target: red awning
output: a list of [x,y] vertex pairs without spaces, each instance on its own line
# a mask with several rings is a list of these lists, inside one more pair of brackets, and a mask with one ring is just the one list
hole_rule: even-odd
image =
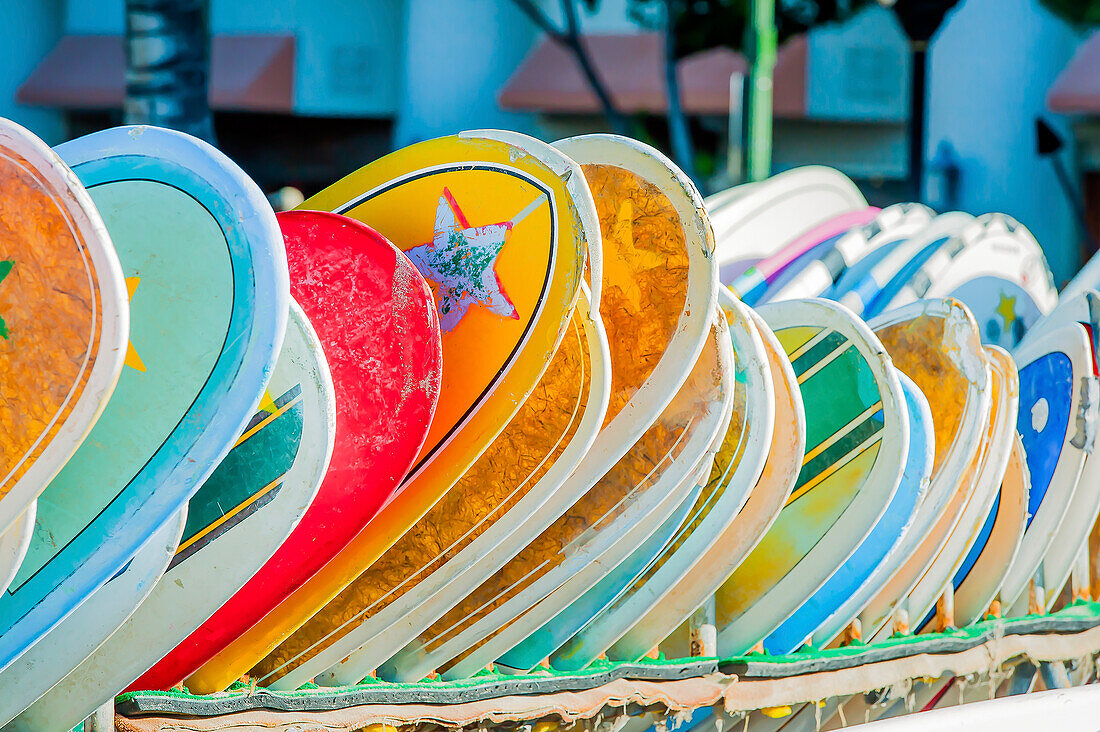
[[1080,44],[1073,58],[1056,79],[1048,93],[1047,104],[1052,111],[1063,113],[1081,113],[1100,114],[1100,31],[1096,31],[1086,40]]
[[[39,64],[17,92],[16,99],[20,104],[83,109],[112,109],[121,107],[124,95],[125,56],[122,37],[110,35],[64,36]],[[293,93],[295,38],[288,35],[219,36],[212,38],[210,100],[212,108],[219,110],[288,113],[293,110]]]
[[[664,113],[667,109],[664,81],[664,51],[661,36],[656,33],[587,35],[585,41],[594,65],[607,86],[617,107],[624,112]],[[499,100],[503,108],[554,113],[599,113],[600,105],[571,54],[551,39],[545,37],[527,57],[501,90]],[[684,111],[693,114],[727,114],[729,110],[731,73],[747,71],[747,62],[741,54],[725,48],[717,48],[695,54],[680,61],[677,68]],[[780,48],[775,70],[774,107],[776,116],[788,118],[806,117],[806,74],[807,44],[804,37],[795,37]]]

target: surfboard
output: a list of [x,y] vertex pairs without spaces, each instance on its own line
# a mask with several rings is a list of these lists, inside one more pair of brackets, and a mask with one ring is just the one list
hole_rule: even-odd
[[106,700],[121,692],[211,615],[245,583],[281,545],[309,507],[321,483],[333,450],[336,408],[332,381],[320,342],[300,307],[292,301],[285,339],[261,404],[232,450],[189,502],[187,522],[165,575],[136,610],[108,640],[18,718],[23,729],[70,729]]
[[996,500],[1006,473],[1015,435],[1019,400],[1019,376],[1014,362],[1007,352],[995,346],[987,346],[984,350],[990,369],[991,411],[979,455],[973,491],[965,501],[959,501],[961,491],[957,492],[956,499],[949,503],[945,513],[958,516],[941,520],[955,520],[955,526],[927,570],[910,592],[905,604],[912,620],[921,628],[931,622],[937,600],[953,580],[971,549],[977,541]]
[[[693,571],[685,575],[660,603],[639,619],[626,635],[608,650],[608,657],[617,660],[637,661],[659,646],[666,657],[688,657],[691,653],[691,635],[687,620],[694,611],[705,603],[766,534],[793,490],[804,454],[806,426],[801,394],[790,362],[775,335],[755,311],[750,309],[749,314],[763,343],[774,392],[774,426],[764,467],[751,492],[748,500],[734,520],[703,554]],[[732,299],[732,295],[720,287],[720,299]]]
[[[710,235],[696,190],[668,160],[648,146],[616,136],[596,135],[561,141],[555,145],[581,165],[597,207],[605,250],[602,313],[611,346],[612,393],[605,425],[577,471],[592,488],[565,514],[489,580],[465,598],[378,671],[390,677],[418,678],[464,653],[550,593],[568,577],[621,540],[640,542],[658,527],[677,504],[673,491],[697,460],[688,458],[685,422],[675,412],[653,425],[683,386],[704,345],[717,287]],[[690,387],[682,398],[695,406],[697,395]],[[626,496],[635,500],[629,507],[619,503]],[[646,475],[655,467],[661,468],[649,480]]]
[[[544,572],[538,579],[553,578],[553,589],[519,616],[509,617],[519,603],[501,606],[508,612],[488,612],[481,623],[490,630],[470,649],[461,652],[441,668],[444,678],[467,678],[523,641],[535,629],[542,627],[618,567],[660,527],[675,528],[676,521],[667,522],[678,507],[690,508],[708,475],[719,440],[729,420],[730,393],[717,355],[723,339],[711,334],[683,386],[659,418],[625,456],[583,499],[597,508],[585,511],[577,504],[561,520],[575,526],[579,516],[606,527],[594,534],[590,530],[557,551],[564,556],[553,572]],[[379,670],[382,678],[399,678],[401,655]],[[629,489],[625,499],[606,505],[616,490],[622,495],[622,486]],[[627,570],[628,576],[646,567],[641,561]],[[531,549],[546,551],[535,542]]]
[[774,654],[790,654],[808,641],[819,646],[827,645],[856,617],[880,585],[905,558],[897,551],[906,533],[913,525],[917,510],[927,491],[930,482],[935,451],[932,417],[927,399],[911,379],[899,371],[909,424],[909,443],[905,465],[900,483],[883,516],[848,560],[790,617],[764,640],[764,650]]
[[[670,452],[646,470],[642,483],[650,483],[658,496],[664,495],[648,518],[626,528],[627,533],[585,566],[573,573],[546,597],[446,671],[454,678],[471,675],[483,658],[495,658],[502,670],[524,670],[532,668],[624,591],[656,559],[687,520],[705,485],[732,413],[732,390],[728,381],[732,370],[728,333],[714,328],[684,387],[655,424],[628,454],[628,459],[639,453],[651,456],[642,460],[652,464],[662,441],[653,439],[654,434],[678,434],[677,444],[664,443]],[[648,521],[661,522],[656,532]],[[674,420],[688,416],[690,420],[677,424]]]
[[[155,532],[122,571],[97,590],[80,606],[0,674],[0,723],[6,726],[99,647],[145,600],[165,571],[179,543],[186,517],[186,508]],[[11,729],[53,730],[70,729],[84,717],[80,717],[70,725],[28,725],[23,721],[12,724]],[[63,713],[70,710],[56,708],[54,713]]]
[[1023,445],[1018,434],[1015,434],[1006,472],[996,501],[977,540],[953,579],[955,619],[957,624],[962,627],[982,620],[994,600],[1022,542],[1028,516],[1027,510],[1030,481]]
[[[247,582],[174,648],[136,681],[134,688],[167,688],[181,681],[275,608],[289,591],[313,575],[358,534],[398,486],[423,443],[438,395],[441,367],[438,322],[429,288],[407,258],[378,233],[358,222],[334,214],[292,211],[278,216],[292,277],[292,294],[311,323],[330,367],[336,400],[336,439],[324,481],[301,521]],[[190,689],[211,688],[201,678]]]
[[776,282],[765,294],[761,301],[768,302],[806,297],[825,297],[847,270],[877,252],[888,250],[890,246],[925,227],[934,218],[934,213],[926,206],[916,203],[900,203],[883,208],[869,223],[853,228],[838,239],[830,250],[814,261],[810,262],[785,283]]
[[6,666],[121,569],[158,528],[180,511],[232,446],[258,404],[284,334],[288,301],[286,261],[274,215],[261,191],[234,163],[208,144],[181,133],[149,126],[108,129],[61,145],[57,151],[85,186],[108,228],[131,292],[130,327],[125,367],[109,403],[89,437],[38,498],[35,535],[17,576],[0,601],[0,669]]
[[1094,369],[1088,332],[1081,324],[1070,323],[1038,336],[1013,354],[1020,370],[1020,404],[1017,428],[1024,446],[1031,482],[1028,505],[1029,519],[1019,551],[1001,587],[1000,597],[1013,614],[1025,614],[1027,609],[1027,585],[1034,575],[1041,586],[1056,595],[1060,585],[1049,584],[1045,576],[1036,576],[1048,548],[1057,534],[1070,507],[1084,466],[1088,444],[1088,423],[1081,418],[1084,399],[1096,393]]
[[[687,509],[667,534],[659,530],[603,579],[555,617],[498,659],[500,665],[528,671],[549,655],[552,668],[563,670],[578,670],[586,667],[627,631],[641,612],[659,601],[689,569],[746,502],[752,481],[731,485],[716,458],[721,453],[734,423],[739,424],[730,453],[735,449],[746,450],[742,440],[747,385],[758,387],[768,377],[762,346],[746,313],[742,310],[730,329],[727,314],[734,315],[733,309],[715,312],[716,349],[706,348],[700,360],[715,353],[718,357],[712,366],[722,379],[726,413],[710,449],[694,476],[700,490],[684,505]],[[754,408],[772,404],[773,396],[760,388],[754,398]],[[759,473],[765,456],[760,442],[754,448],[755,473]],[[753,374],[743,359],[753,359]]]
[[899,289],[907,283],[909,278],[906,273],[911,269],[915,272],[927,256],[931,256],[949,239],[965,226],[974,222],[974,216],[958,211],[939,214],[925,227],[915,234],[885,249],[883,258],[865,258],[866,267],[858,265],[847,270],[827,296],[838,301],[859,315],[870,317],[880,314]]
[[[1065,583],[1076,560],[1086,543],[1100,511],[1100,491],[1090,490],[1088,486],[1100,485],[1100,460],[1097,456],[1095,448],[1087,454],[1072,502],[1063,522],[1048,548],[1042,564],[1044,581],[1051,590],[1046,598],[1048,605],[1052,605],[1057,598],[1059,588]],[[1100,351],[1100,295],[1091,289],[1067,300],[1061,300],[1056,308],[1027,331],[1021,345],[1039,337],[1060,325],[1075,322],[1085,326],[1089,337],[1093,371],[1093,376],[1097,374],[1098,355]],[[1089,417],[1096,419],[1096,406],[1100,401],[1100,396],[1094,391],[1089,395],[1093,406],[1085,410],[1086,430]],[[1086,387],[1095,381],[1089,380],[1081,386]]]
[[921,301],[883,315],[869,323],[887,350],[894,365],[914,381],[928,400],[933,418],[936,452],[930,485],[912,526],[903,539],[898,551],[905,561],[884,583],[860,614],[864,638],[872,638],[888,621],[895,608],[904,600],[931,563],[953,528],[952,519],[958,518],[945,510],[954,497],[971,493],[975,475],[968,473],[978,456],[992,407],[989,366],[984,356],[976,323],[966,307],[954,299]]
[[0,119],[0,178],[5,193],[0,201],[0,229],[4,243],[0,248],[0,371],[4,376],[0,383],[0,535],[17,522],[81,443],[109,400],[121,371],[129,327],[129,311],[122,271],[102,218],[83,186],[56,154],[36,136],[9,120]]
[[[1024,332],[1040,318],[1054,309],[1058,298],[1052,275],[1041,248],[1026,227],[1005,214],[985,214],[977,219],[984,227],[973,239],[964,239],[964,246],[940,272],[925,268],[930,283],[920,297],[951,296],[961,300],[971,309],[982,331],[984,342],[1010,349],[1019,342]],[[914,290],[923,289],[918,281]]]
[[806,412],[807,426],[806,454],[793,492],[767,535],[714,595],[719,656],[742,654],[771,633],[837,570],[869,534],[896,492],[907,456],[909,429],[900,383],[883,348],[867,326],[837,304],[823,300],[795,300],[761,306],[758,311],[780,340],[797,376]]
[[[691,515],[691,510],[700,497],[713,463],[712,454],[708,452],[684,479],[691,486],[671,515],[623,560],[585,591],[577,590],[578,581],[568,582],[549,596],[568,594],[563,608],[533,631],[525,630],[523,639],[499,656],[493,663],[494,668],[505,673],[527,673],[546,658],[554,669],[568,670],[572,659],[561,661],[551,654],[594,620],[608,604],[619,598],[633,582],[647,571],[654,559],[660,556]],[[534,609],[515,622],[537,624],[541,618],[537,604]]]
[[766,180],[751,184],[752,188],[741,195],[731,196],[724,204],[713,209],[711,219],[714,230],[720,280],[728,284],[759,261],[773,254],[804,233],[827,220],[848,212],[866,208],[867,202],[852,181],[835,169],[822,166],[804,166],[780,173]]
[[767,291],[776,285],[781,286],[780,277],[785,282],[833,249],[834,244],[851,229],[866,225],[875,218],[879,211],[875,206],[847,212],[831,218],[805,232],[775,253],[761,260],[736,278],[728,287],[747,304],[755,305]]
[[[767,352],[748,308],[737,300],[727,288],[719,288],[719,305],[728,324],[734,359],[731,383],[732,399],[731,417],[701,495],[697,498],[690,517],[643,575],[635,580],[617,600],[599,613],[593,621],[551,657],[552,667],[559,669],[581,668],[606,651],[610,657],[621,655],[610,651],[638,621],[673,598],[684,602],[684,595],[673,594],[685,584],[685,578],[698,572],[711,573],[715,569],[707,564],[706,554],[722,537],[744,508],[753,487],[762,474],[774,428],[775,396]],[[684,617],[673,619],[666,636]],[[655,647],[661,638],[656,638],[648,647]]]
[[606,336],[601,321],[592,318],[585,286],[569,329],[540,382],[508,426],[472,468],[414,528],[337,597],[251,671],[258,684],[295,688],[315,676],[325,685],[357,683],[440,616],[453,603],[474,589],[580,497],[576,483],[569,477],[594,440],[605,415],[610,388],[610,368]]
[[36,511],[36,500],[24,512],[0,537],[0,594],[6,590],[14,579],[27,552],[33,535]]
[[456,483],[506,426],[537,383],[568,326],[579,293],[588,242],[585,233],[595,229],[580,173],[572,162],[548,146],[523,134],[497,131],[475,131],[423,142],[397,151],[367,165],[303,203],[300,208],[332,211],[368,223],[404,251],[433,287],[442,335],[445,370],[436,411],[424,445],[401,489],[360,534],[267,615],[216,656],[189,683],[208,690],[223,688],[266,656],[392,546]]

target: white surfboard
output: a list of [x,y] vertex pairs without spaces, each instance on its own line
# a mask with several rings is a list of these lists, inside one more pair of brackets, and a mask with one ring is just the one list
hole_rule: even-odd
[[[1100,458],[1097,452],[1094,436],[1093,449],[1087,453],[1073,498],[1062,524],[1047,550],[1041,568],[1048,593],[1046,598],[1048,610],[1057,599],[1058,591],[1065,583],[1075,562],[1082,551],[1088,551],[1088,538],[1100,512]],[[1088,290],[1077,296],[1061,300],[1055,310],[1037,323],[1027,333],[1021,347],[1030,340],[1036,340],[1059,325],[1075,322],[1082,324],[1088,329],[1093,365],[1100,363],[1100,294],[1093,290]],[[1088,439],[1089,419],[1094,420],[1090,431],[1095,435],[1100,397],[1095,388],[1096,380],[1092,379],[1081,384],[1083,389],[1092,389],[1089,399],[1091,403],[1081,415],[1086,430],[1080,434],[1083,441]]]
[[[140,605],[163,574],[178,546],[186,518],[185,509],[155,532],[121,572],[96,591],[67,617],[0,674],[0,724],[6,725],[25,709],[36,701],[73,668],[95,651]],[[14,725],[12,729],[63,730],[72,727],[48,724],[29,726]]]
[[295,527],[317,493],[334,446],[336,395],[320,343],[301,308],[292,301],[283,347],[267,388],[267,398],[232,451],[189,503],[190,517],[179,548],[163,578],[134,614],[101,646],[19,718],[17,729],[68,728],[88,716],[104,701],[121,692],[218,609],[259,569]]
[[[1020,407],[1017,427],[1025,449],[1031,481],[1028,511],[1031,516],[1019,551],[1003,583],[1000,594],[1003,603],[1014,614],[1027,611],[1027,584],[1042,566],[1043,557],[1060,532],[1063,521],[1072,505],[1090,443],[1088,418],[1090,410],[1082,408],[1096,392],[1090,340],[1086,329],[1078,323],[1070,323],[1036,337],[1014,353],[1020,373]],[[1036,577],[1039,585],[1055,594],[1060,585],[1049,584],[1046,577]]]
[[830,295],[857,314],[873,317],[888,309],[886,302],[877,312],[867,311],[879,297],[893,300],[893,295],[884,294],[884,289],[922,254],[931,247],[937,248],[975,219],[969,214],[955,211],[937,215],[927,226],[900,243],[856,281],[845,283],[845,290],[837,289]]
[[773,302],[792,299],[824,296],[847,270],[875,251],[908,238],[927,226],[933,220],[934,212],[925,205],[917,203],[898,203],[882,209],[872,222],[851,230],[838,240],[830,256],[813,262],[782,287],[769,289],[760,302]]
[[866,201],[853,182],[837,170],[821,166],[805,166],[777,174],[766,180],[752,184],[752,189],[712,209],[711,221],[713,225],[721,281],[727,284],[758,261],[774,253],[801,234],[826,220],[847,212],[866,207]]

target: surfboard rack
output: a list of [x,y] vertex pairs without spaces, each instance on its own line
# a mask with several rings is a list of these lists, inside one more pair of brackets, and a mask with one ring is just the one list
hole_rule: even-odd
[[238,685],[225,692],[197,697],[182,691],[132,692],[116,698],[116,728],[134,732],[217,729],[231,713],[236,723],[261,725],[265,730],[315,725],[337,730],[357,730],[369,725],[498,728],[513,728],[548,720],[597,726],[602,722],[647,714],[685,719],[693,711],[710,706],[730,713],[777,708],[852,694],[888,695],[888,690],[919,679],[1011,673],[1018,665],[1088,661],[1091,665],[1100,651],[1100,602],[1080,602],[1053,614],[1005,620],[993,618],[967,628],[917,635],[895,636],[884,642],[831,649],[810,649],[784,656],[753,655],[724,659],[660,659],[632,664],[596,663],[584,673],[565,674],[545,669],[514,676],[486,672],[462,681],[426,681],[408,685],[371,680],[356,686],[336,688],[307,685],[293,692],[279,692]]

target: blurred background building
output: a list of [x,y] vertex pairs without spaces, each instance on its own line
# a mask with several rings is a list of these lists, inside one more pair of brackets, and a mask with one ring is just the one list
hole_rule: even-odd
[[[473,127],[505,127],[548,139],[607,128],[600,106],[573,58],[539,30],[511,0],[210,0],[212,47],[210,93],[218,144],[268,190],[294,184],[308,194],[395,147]],[[1090,252],[1072,197],[1081,196],[1094,241],[1100,233],[1100,37],[1059,19],[1037,0],[960,0],[928,44],[924,165],[919,186],[925,201],[940,210],[1005,211],[1025,223],[1043,244],[1058,281],[1067,279]],[[818,26],[781,44],[775,69],[773,171],[813,162],[835,166],[858,181],[871,202],[899,201],[913,188],[908,152],[913,70],[909,42],[893,10],[873,4],[841,24]],[[1,10],[4,63],[0,68],[0,114],[25,125],[51,143],[121,122],[125,65],[123,0],[5,0]],[[662,41],[630,13],[628,0],[603,0],[593,12],[582,5],[580,20],[590,57],[633,134],[663,147],[668,139]],[[730,86],[748,67],[741,53],[720,46],[693,54],[678,62],[681,98],[696,146],[696,177],[703,188],[712,190],[728,183],[730,111],[738,112],[740,97]],[[1038,117],[1045,118],[1065,146],[1052,155],[1040,155],[1035,130]],[[549,17],[559,22],[557,0],[538,3]],[[1052,156],[1066,167],[1066,181],[1059,181]]]

